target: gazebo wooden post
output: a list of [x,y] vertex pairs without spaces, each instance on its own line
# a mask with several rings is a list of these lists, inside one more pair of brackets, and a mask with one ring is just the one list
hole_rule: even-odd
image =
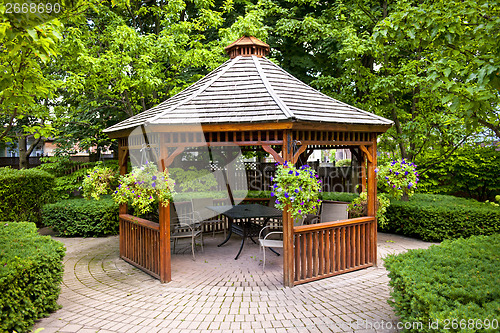
[[[287,205],[283,211],[283,246],[284,244],[283,253],[283,281],[285,287],[294,287],[294,268],[293,264],[294,260],[293,243],[293,221],[290,211],[289,213],[290,205]],[[283,154],[283,160],[293,164],[293,152],[291,148],[291,131],[285,130],[283,133],[283,146],[282,150]]]
[[[127,139],[121,137],[118,141],[118,154],[119,172],[122,176],[127,173],[128,159],[128,150]],[[122,223],[120,218],[119,227],[119,240],[120,256],[124,256],[124,235]],[[128,209],[126,204],[120,204],[119,209],[119,214],[127,214]]]
[[[376,202],[377,190],[376,175],[375,170],[377,163],[376,157],[377,145],[377,137],[376,133],[371,133],[371,137],[372,145],[368,147],[368,151],[371,156],[371,162],[368,157],[367,180],[368,185],[367,194],[367,212],[368,216],[375,216],[376,212]],[[372,258],[373,265],[377,265],[377,221],[375,217],[371,230]]]
[[[160,283],[171,282],[171,262],[170,239],[170,202],[167,206],[163,206],[161,202],[159,205],[159,266]],[[160,151],[160,162],[158,167],[163,171],[169,166],[165,163],[168,157],[168,149],[166,146],[164,135],[160,135],[159,139]]]

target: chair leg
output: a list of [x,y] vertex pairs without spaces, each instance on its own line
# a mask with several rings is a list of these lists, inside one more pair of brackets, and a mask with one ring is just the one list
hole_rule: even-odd
[[201,247],[203,253],[204,251],[204,244],[203,233],[200,234],[201,240]]
[[195,255],[194,250],[195,242],[195,238],[193,235],[191,244],[192,246],[192,251],[193,259],[195,262]]
[[263,272],[265,269],[265,261],[266,263],[265,254],[266,250],[265,247],[262,247],[263,251]]

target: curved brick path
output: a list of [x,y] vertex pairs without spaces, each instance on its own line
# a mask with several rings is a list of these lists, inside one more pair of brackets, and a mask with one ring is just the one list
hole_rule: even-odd
[[[210,235],[205,238],[205,252],[198,251],[196,261],[192,260],[189,250],[181,248],[172,258],[172,283],[163,284],[118,258],[118,238],[56,238],[66,244],[65,271],[63,284],[59,302],[63,308],[36,323],[35,328],[44,328],[43,333],[56,332],[240,332],[394,332],[397,329],[386,329],[389,321],[395,322],[396,318],[387,302],[389,292],[387,272],[379,260],[379,267],[370,268],[290,288],[283,288],[281,258],[271,254],[267,255],[266,272],[262,271],[261,255],[256,244],[247,243],[238,261],[233,259],[240,243],[236,235],[223,247],[217,248],[222,236],[214,238]],[[379,257],[413,248],[427,248],[430,243],[393,235],[379,234]],[[355,327],[357,320],[362,326]]]

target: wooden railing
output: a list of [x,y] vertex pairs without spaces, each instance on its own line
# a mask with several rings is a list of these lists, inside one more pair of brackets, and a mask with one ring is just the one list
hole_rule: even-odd
[[294,227],[294,285],[300,284],[371,266],[375,263],[376,226],[374,217],[361,217],[347,220],[328,222]]
[[[120,214],[120,254],[121,258],[151,275],[159,279],[160,272],[160,252],[159,223],[154,222],[127,214]],[[182,214],[191,213],[191,208],[190,201],[176,203],[177,213]],[[223,223],[227,224],[227,220],[218,224],[205,224],[205,232],[212,232],[214,227],[216,231],[222,231],[224,227]],[[242,203],[260,203],[267,204],[268,199],[264,198],[247,198]],[[224,200],[215,199],[215,204],[224,204]]]
[[120,254],[121,258],[151,275],[159,279],[160,277],[160,253],[159,224],[148,220],[143,219],[127,214],[120,214]]

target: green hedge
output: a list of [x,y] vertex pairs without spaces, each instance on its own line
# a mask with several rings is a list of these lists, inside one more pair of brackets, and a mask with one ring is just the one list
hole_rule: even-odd
[[25,169],[19,170],[8,168],[0,168],[0,221],[27,221],[40,223],[41,219],[40,212],[44,204],[51,201],[53,197],[54,177],[48,173],[40,170],[32,169]]
[[58,298],[63,274],[63,266],[62,262],[65,252],[64,244],[52,239],[48,236],[39,236],[35,223],[19,222],[1,222],[0,227],[0,291],[0,332],[26,332],[33,325],[34,321],[60,308],[56,302]]
[[81,236],[85,237],[94,236],[100,236],[117,234],[119,229],[119,221],[118,217],[119,211],[119,207],[110,197],[105,197],[100,200],[73,199],[63,200],[53,204],[44,205],[42,212],[43,220],[44,224],[51,227],[62,236]]
[[[411,332],[456,332],[460,331],[475,332],[498,332],[500,317],[500,233],[490,236],[475,236],[465,240],[445,241],[439,246],[433,246],[427,250],[411,250],[402,254],[388,256],[385,260],[385,266],[389,270],[390,284],[392,288],[390,304],[402,321],[408,323],[421,322],[424,327],[407,330]],[[480,323],[484,329],[487,319],[490,323],[496,319],[496,329],[485,330],[479,329]],[[461,325],[465,324],[469,325],[466,330]],[[448,320],[448,330],[444,327]],[[428,327],[430,322],[434,327]],[[439,323],[439,328],[435,327]]]
[[474,235],[490,235],[494,233],[500,232],[500,208],[487,203],[482,203],[471,199],[467,199],[444,195],[415,194],[408,202],[400,201],[392,201],[387,210],[388,224],[382,231],[397,233],[420,238],[426,241],[440,241],[446,239],[465,238]]

